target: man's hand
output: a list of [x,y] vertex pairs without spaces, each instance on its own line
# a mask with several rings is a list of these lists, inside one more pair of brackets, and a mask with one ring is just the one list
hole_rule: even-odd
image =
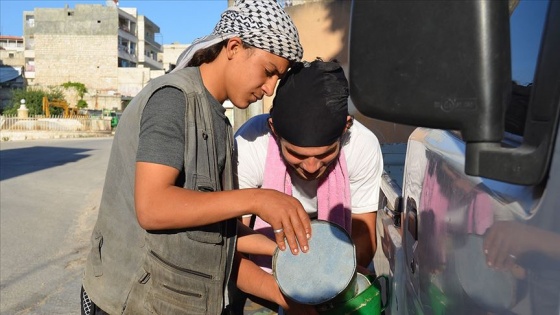
[[486,231],[483,246],[488,265],[491,267],[499,269],[509,269],[517,264],[517,259],[530,251],[539,252],[556,260],[560,260],[560,246],[557,245],[560,241],[560,235],[550,231],[545,230],[526,224],[515,221],[497,221]]
[[498,269],[510,269],[516,264],[516,260],[518,256],[525,252],[530,245],[531,235],[526,233],[527,226],[514,221],[497,221],[486,231],[483,245],[484,251],[486,255],[487,263],[490,267]]
[[309,251],[308,240],[311,236],[311,223],[308,215],[301,204],[297,199],[275,190],[267,189],[256,189],[254,195],[252,212],[271,225],[275,235],[276,241],[280,250],[285,250],[287,241],[292,253],[297,256],[299,249],[304,252]]

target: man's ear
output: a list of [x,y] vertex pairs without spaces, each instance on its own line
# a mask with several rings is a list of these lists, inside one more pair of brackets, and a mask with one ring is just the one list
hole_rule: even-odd
[[269,128],[274,135],[277,136],[277,135],[274,128],[272,119],[270,116],[268,119],[268,124]]
[[240,37],[233,37],[228,40],[228,42],[226,46],[226,51],[228,59],[231,59],[238,53],[243,49],[243,42]]
[[347,132],[353,124],[354,118],[352,115],[349,115],[348,114],[346,123],[343,133]]

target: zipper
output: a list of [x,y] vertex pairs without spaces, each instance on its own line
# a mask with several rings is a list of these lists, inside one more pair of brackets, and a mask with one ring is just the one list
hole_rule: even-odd
[[179,290],[171,287],[165,284],[163,284],[163,287],[169,290],[182,295],[190,296],[200,298],[202,297],[202,294],[195,293]]

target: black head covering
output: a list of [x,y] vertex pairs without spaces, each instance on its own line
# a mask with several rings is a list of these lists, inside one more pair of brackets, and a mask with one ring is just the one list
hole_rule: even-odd
[[319,59],[309,63],[296,63],[287,73],[278,86],[271,111],[271,115],[276,133],[282,138],[294,145],[304,147],[315,147],[331,145],[343,134],[348,114],[348,83],[343,70],[337,62],[325,62]]

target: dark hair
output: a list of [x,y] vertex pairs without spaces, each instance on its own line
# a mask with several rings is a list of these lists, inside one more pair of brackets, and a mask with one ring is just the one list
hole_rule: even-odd
[[[216,59],[220,53],[223,48],[228,44],[229,38],[222,41],[207,48],[196,51],[190,61],[188,62],[187,67],[196,67],[201,65],[205,63],[210,63]],[[247,44],[243,42],[243,48],[252,48],[253,46]]]
[[196,51],[190,61],[188,62],[187,67],[194,67],[199,66],[205,63],[209,63],[215,60],[221,51],[223,47],[227,45],[228,40],[224,40],[207,48]]

